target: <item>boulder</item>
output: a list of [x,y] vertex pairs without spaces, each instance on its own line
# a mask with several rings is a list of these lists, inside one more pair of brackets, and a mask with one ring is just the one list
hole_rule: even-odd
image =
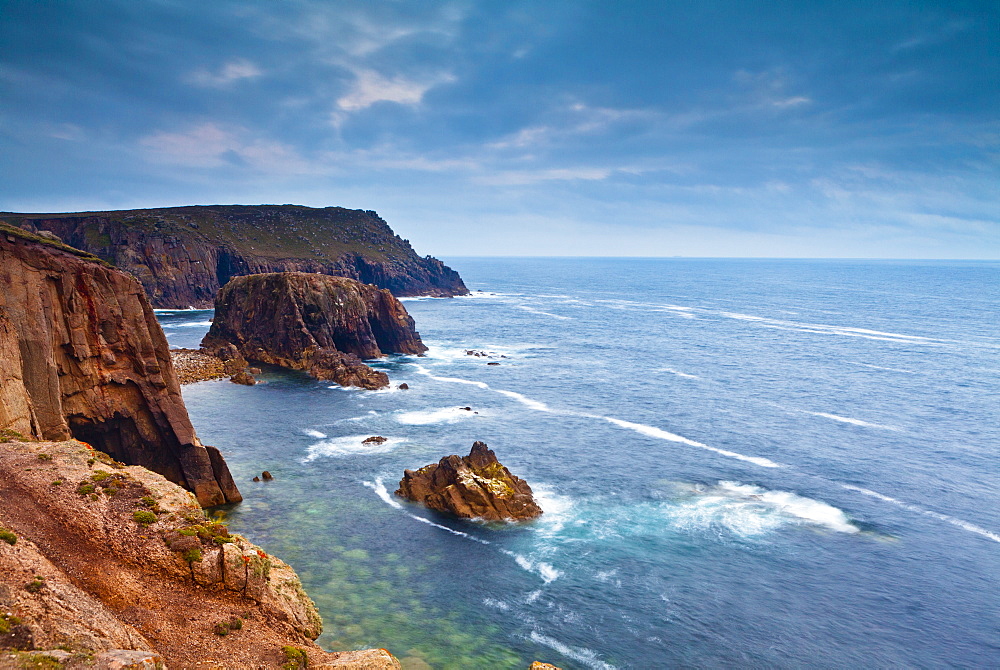
[[541,508],[535,503],[530,486],[523,480],[511,474],[508,469],[498,462],[494,453],[484,442],[476,441],[467,457],[453,455],[443,458],[436,464],[431,464],[417,470],[406,470],[395,495],[423,504],[431,509],[464,518],[474,518],[493,521],[531,519],[542,514]]
[[308,371],[315,378],[372,389],[388,386],[387,374],[370,369],[361,359],[377,358],[390,353],[422,354],[426,349],[403,305],[386,290],[345,278],[298,272],[283,272],[237,277],[224,286],[218,294],[214,322],[201,345],[207,352],[221,356],[225,350],[248,360]]
[[380,436],[374,436],[364,439],[362,444],[382,444],[386,442],[387,438]]

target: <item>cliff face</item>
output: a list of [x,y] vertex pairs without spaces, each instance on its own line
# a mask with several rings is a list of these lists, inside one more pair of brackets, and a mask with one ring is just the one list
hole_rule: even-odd
[[144,466],[193,491],[204,506],[242,500],[221,455],[214,447],[205,447],[198,441],[183,403],[166,342],[141,285],[130,275],[108,267],[97,259],[39,239],[20,230],[0,225],[0,394],[0,428],[43,439],[62,440],[74,437],[93,445],[125,463]]
[[234,278],[218,293],[213,324],[201,345],[210,352],[225,354],[226,348],[233,347],[246,359],[308,371],[318,378],[334,380],[341,384],[377,388],[387,385],[388,379],[383,373],[375,372],[360,362],[360,358],[377,358],[389,353],[419,354],[427,351],[414,328],[414,322],[400,302],[387,290],[345,278],[305,273],[268,273]]
[[204,206],[67,214],[0,214],[0,221],[35,231],[51,230],[71,245],[94,254],[137,276],[156,308],[211,307],[217,290],[234,276],[281,271],[297,271],[349,277],[387,289],[398,295],[454,296],[469,293],[457,272],[432,257],[419,257],[406,240],[399,238],[375,212],[332,207],[320,209],[289,205],[264,205],[256,206]]

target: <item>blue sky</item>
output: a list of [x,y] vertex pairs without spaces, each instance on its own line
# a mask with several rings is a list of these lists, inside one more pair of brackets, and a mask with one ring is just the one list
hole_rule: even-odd
[[518,0],[481,2],[145,0],[0,0],[0,210],[67,211],[220,203],[288,203],[375,209],[422,253],[438,255],[550,255],[1000,258],[1000,2],[682,2]]

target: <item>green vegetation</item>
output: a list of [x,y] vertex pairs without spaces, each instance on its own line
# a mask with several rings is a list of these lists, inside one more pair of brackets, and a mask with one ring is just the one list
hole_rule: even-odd
[[1,527],[0,528],[0,541],[5,542],[10,545],[15,545],[17,540],[17,536],[12,532]]
[[64,481],[56,479],[58,480],[56,480],[52,481],[51,484],[53,486],[58,486],[64,483],[62,482]]
[[182,555],[183,560],[189,563],[198,562],[202,561],[202,551],[198,548],[193,548],[185,551]]
[[295,670],[308,667],[308,657],[305,650],[296,647],[288,646],[283,646],[282,650],[287,661],[281,666],[282,670]]
[[157,518],[156,514],[151,511],[145,510],[135,510],[133,513],[133,517],[136,522],[144,526],[150,525],[156,522]]
[[96,490],[96,486],[91,483],[81,483],[77,489],[77,493],[81,495],[93,494]]
[[4,613],[0,612],[0,634],[9,634],[12,628],[22,623],[22,619],[19,617],[9,613]]
[[111,476],[111,473],[102,470],[98,470],[91,475],[91,479],[95,482],[101,482],[105,480]]
[[41,653],[16,652],[16,656],[19,669],[28,670],[57,670],[65,667],[63,663],[53,656]]
[[39,453],[37,456],[38,460],[45,462],[52,461],[52,456],[46,453]]
[[34,439],[14,430],[8,429],[2,429],[0,432],[0,443],[4,443],[16,441],[23,442],[32,442]]
[[16,237],[24,240],[49,246],[74,255],[86,260],[98,263],[107,267],[113,267],[111,264],[90,253],[72,247],[62,242],[45,237],[29,232],[4,221],[0,221],[0,234]]
[[40,576],[36,576],[34,580],[26,584],[25,587],[26,590],[32,593],[36,593],[40,592],[45,585],[44,577]]

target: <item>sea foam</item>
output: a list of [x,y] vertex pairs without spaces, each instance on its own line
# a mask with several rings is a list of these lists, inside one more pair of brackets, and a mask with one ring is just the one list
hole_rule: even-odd
[[456,407],[447,407],[430,410],[416,411],[409,411],[397,413],[395,417],[398,422],[407,425],[426,425],[439,424],[443,423],[448,424],[454,423],[477,416],[471,411]]
[[339,457],[388,453],[409,440],[405,438],[389,437],[381,444],[373,442],[365,444],[364,440],[372,436],[369,434],[361,434],[325,439],[308,447],[307,456],[302,462],[307,463],[321,457]]

